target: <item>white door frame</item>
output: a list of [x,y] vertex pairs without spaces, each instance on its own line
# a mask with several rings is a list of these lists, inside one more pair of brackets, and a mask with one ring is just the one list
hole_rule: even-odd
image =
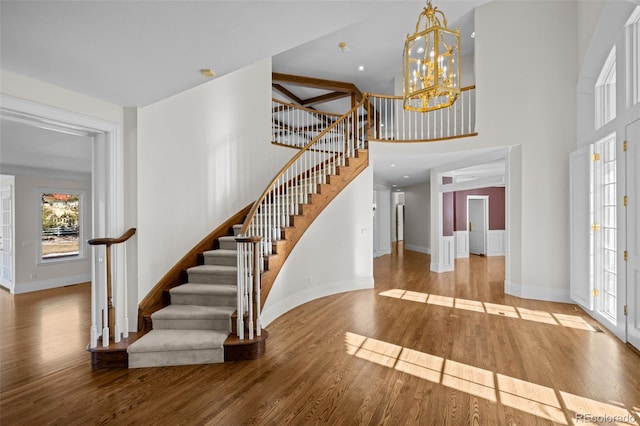
[[[466,205],[467,217],[467,224],[469,223],[470,211],[469,204],[470,206],[470,200],[479,200],[483,201],[484,217],[484,227],[482,249],[482,254],[486,256],[487,254],[487,238],[489,223],[489,210],[488,206],[489,200],[489,196],[483,195],[467,195]],[[471,242],[471,230],[467,228],[467,230],[469,233],[469,252],[471,255]]]
[[[66,130],[73,133],[82,132],[93,136],[92,161],[92,237],[117,237],[122,231],[124,214],[123,191],[124,186],[123,143],[121,126],[116,123],[6,95],[0,93],[0,116],[42,128],[62,131]],[[91,345],[97,342],[101,317],[99,308],[105,296],[92,291],[92,312]],[[92,249],[92,282],[94,287],[104,282],[103,253]],[[114,282],[124,281],[124,267],[114,266],[113,274]],[[124,265],[124,251],[115,249],[113,265]],[[114,298],[123,299],[125,295],[116,293],[114,287]]]

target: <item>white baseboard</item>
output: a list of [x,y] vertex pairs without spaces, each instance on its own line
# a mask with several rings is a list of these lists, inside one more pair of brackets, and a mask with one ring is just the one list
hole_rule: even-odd
[[437,263],[431,263],[430,267],[430,271],[439,273],[444,272],[448,272],[455,271],[455,267],[447,266]]
[[382,256],[391,254],[391,250],[378,250],[377,252],[376,250],[374,257],[380,257]]
[[530,299],[547,301],[565,303],[574,303],[570,298],[568,288],[564,289],[544,287],[540,287],[526,286],[519,283],[513,283],[505,280],[504,290],[506,294],[526,299]]
[[275,303],[269,303],[268,298],[265,304],[264,309],[261,314],[262,327],[265,327],[280,316],[303,304],[319,298],[345,292],[368,289],[374,289],[374,281],[373,277],[315,285],[313,287],[295,293]]
[[19,294],[48,289],[55,288],[82,283],[89,282],[91,281],[91,273],[87,274],[81,274],[72,276],[62,277],[47,280],[31,281],[33,282],[16,283],[14,287],[14,294]]
[[431,254],[430,249],[427,247],[409,244],[407,244],[405,243],[404,248],[405,246],[405,249],[422,253],[427,254]]

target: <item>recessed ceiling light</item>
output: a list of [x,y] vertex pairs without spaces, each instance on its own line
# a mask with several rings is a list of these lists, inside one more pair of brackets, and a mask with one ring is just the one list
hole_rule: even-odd
[[362,71],[360,72],[364,71],[364,67],[363,65],[359,65],[358,67],[358,71]]
[[200,72],[203,76],[210,78],[216,77],[215,76],[215,72],[211,69],[201,69]]
[[405,179],[407,179],[411,176],[406,175],[402,177]]
[[476,35],[475,31],[471,33],[470,36],[473,40],[474,39]]
[[391,186],[394,187],[394,188],[398,186],[395,184]]
[[396,164],[394,163],[392,163],[388,166],[391,167],[396,167]]

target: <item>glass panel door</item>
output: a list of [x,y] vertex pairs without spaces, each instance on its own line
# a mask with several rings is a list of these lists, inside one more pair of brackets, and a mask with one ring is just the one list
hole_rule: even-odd
[[594,253],[594,286],[596,290],[596,309],[606,318],[616,324],[617,310],[617,209],[616,154],[615,134],[595,143],[594,148],[593,217]]

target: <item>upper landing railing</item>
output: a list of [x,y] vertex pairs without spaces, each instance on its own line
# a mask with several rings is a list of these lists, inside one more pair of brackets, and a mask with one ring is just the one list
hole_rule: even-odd
[[[394,96],[371,94],[365,94],[363,102],[357,111],[363,121],[371,122],[366,140],[374,142],[432,142],[478,135],[475,131],[475,115],[476,103],[475,86],[470,86],[462,89],[458,100],[450,107],[424,113],[403,110],[403,100],[401,96]],[[272,142],[278,144],[299,148],[304,146],[338,119],[341,115],[322,112],[273,99],[272,104]]]

